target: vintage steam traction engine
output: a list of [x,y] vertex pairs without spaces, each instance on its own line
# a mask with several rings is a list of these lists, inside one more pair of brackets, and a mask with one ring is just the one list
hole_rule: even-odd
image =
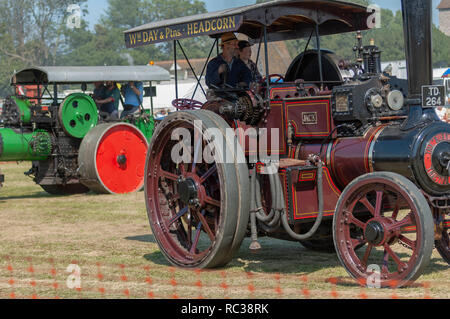
[[[11,84],[17,86],[29,85],[37,89],[38,93],[34,98],[18,95],[6,98],[0,117],[0,161],[32,161],[32,168],[24,174],[29,176],[48,193],[57,195],[84,193],[90,190],[99,193],[129,193],[142,189],[144,183],[143,176],[144,172],[145,156],[154,126],[153,117],[147,112],[143,111],[130,116],[123,120],[112,119],[106,114],[101,114],[93,98],[85,93],[87,84],[99,81],[124,81],[169,80],[168,72],[157,66],[111,67],[33,67],[19,71],[12,77]],[[70,85],[81,84],[83,92],[73,93],[62,99],[58,99],[58,87]],[[53,93],[49,91],[48,86],[53,87]]]
[[[365,29],[370,12],[357,5],[334,1],[277,1],[220,12],[207,18],[234,15],[239,22],[233,31],[247,34],[251,38],[264,40],[283,39],[291,35],[317,37],[317,50],[306,50],[293,61],[281,83],[273,83],[268,75],[256,90],[215,88],[213,96],[201,109],[177,112],[167,117],[156,129],[147,155],[145,193],[150,226],[162,252],[169,261],[177,266],[190,268],[223,266],[233,258],[246,235],[252,238],[251,249],[259,249],[257,237],[263,235],[301,242],[307,248],[318,250],[335,250],[341,262],[352,277],[363,280],[379,270],[382,287],[408,285],[419,277],[429,262],[435,244],[444,259],[450,263],[449,239],[450,177],[450,126],[439,120],[433,108],[422,107],[436,105],[441,97],[440,88],[431,86],[431,1],[422,0],[402,1],[409,80],[403,81],[383,74],[380,67],[381,52],[375,45],[355,47],[359,58],[357,63],[338,62],[332,53],[320,49],[320,35]],[[141,27],[126,32],[127,44],[132,47],[127,36],[167,28],[178,28],[181,35],[186,23],[201,23],[201,17],[195,16]],[[275,174],[270,174],[267,158],[255,156],[255,149],[250,146],[260,144],[269,141],[261,149],[280,157]],[[204,160],[202,151],[212,146],[215,151],[213,161]],[[280,131],[278,143],[271,139],[273,128]],[[191,139],[185,139],[182,132],[190,132]],[[174,160],[173,151],[181,156],[181,160]],[[227,133],[231,127],[237,132],[231,136]],[[232,153],[232,162],[223,159]],[[179,153],[180,145],[186,147]]]

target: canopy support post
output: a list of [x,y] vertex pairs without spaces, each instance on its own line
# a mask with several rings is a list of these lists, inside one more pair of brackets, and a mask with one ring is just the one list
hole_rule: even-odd
[[175,87],[176,99],[178,99],[178,81],[177,64],[177,49],[176,40],[174,40],[174,67],[175,83]]
[[[190,61],[185,52],[181,44],[178,40],[175,41],[179,43],[178,44],[189,66],[194,76],[197,81],[197,83],[196,90],[197,88],[199,83],[200,83],[201,77],[201,75],[199,79],[193,67],[190,62]],[[206,98],[206,93],[204,90],[202,85],[200,84],[200,87],[203,92]],[[195,93],[194,94],[195,96]]]
[[259,61],[261,48],[263,37],[261,36],[259,40],[258,53],[257,51],[256,65],[258,65]]
[[264,37],[265,53],[265,63],[266,81],[266,98],[269,99],[269,87],[270,83],[269,72],[269,64],[268,49],[267,32],[267,28],[265,24],[263,29],[264,33]]
[[321,48],[319,30],[319,26],[317,22],[315,26],[316,39],[316,43],[318,54],[318,59],[320,78],[320,89],[323,90],[323,72],[322,59]]
[[54,83],[53,88],[54,93],[53,100],[53,104],[51,105],[55,106],[58,106],[58,92],[57,85],[58,84]]
[[[151,115],[153,118],[154,114],[154,109],[153,96],[154,95],[150,94],[151,110]],[[150,86],[150,91],[152,87],[152,81],[149,82]]]
[[[204,65],[202,71],[200,75],[200,79],[197,83],[191,99],[193,100],[197,91],[199,85],[200,85],[202,88],[201,84],[200,82],[202,78],[207,66],[209,62],[209,60],[211,56],[214,49],[214,48],[218,42],[218,38],[216,38],[214,43],[213,44],[211,48],[205,64]],[[206,98],[207,96],[203,88],[202,89],[203,93],[204,92]]]

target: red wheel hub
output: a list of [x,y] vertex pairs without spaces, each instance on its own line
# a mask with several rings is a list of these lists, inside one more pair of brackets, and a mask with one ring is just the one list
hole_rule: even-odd
[[144,182],[143,177],[144,177],[146,153],[148,148],[146,140],[140,132],[135,128],[120,125],[115,126],[104,134],[98,145],[96,160],[96,164],[98,176],[104,186],[114,193],[128,193],[136,191],[142,187]]

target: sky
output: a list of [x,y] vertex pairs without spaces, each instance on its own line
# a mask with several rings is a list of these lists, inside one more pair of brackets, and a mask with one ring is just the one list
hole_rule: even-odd
[[[210,12],[234,7],[242,6],[255,3],[255,0],[204,0],[206,5],[206,9]],[[105,8],[107,7],[107,0],[88,0],[87,4],[87,8],[89,12],[87,19],[91,27],[95,24],[103,13]],[[401,9],[401,0],[374,0],[373,3],[378,5],[383,8],[391,9],[392,11],[396,11]],[[438,26],[438,10],[435,9],[439,4],[441,0],[433,0],[433,22]]]

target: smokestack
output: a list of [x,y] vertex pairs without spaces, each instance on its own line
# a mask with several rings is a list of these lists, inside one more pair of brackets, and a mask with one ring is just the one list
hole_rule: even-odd
[[407,103],[410,109],[408,119],[403,125],[403,129],[409,129],[425,121],[429,121],[440,120],[433,109],[422,109],[421,90],[422,86],[427,85],[431,85],[433,77],[432,64],[432,0],[402,0],[402,8],[405,48],[408,77],[408,94]]
[[431,37],[432,23],[432,0],[402,0],[402,6],[406,57],[408,72],[409,98],[420,98],[422,85],[432,85],[432,41]]

